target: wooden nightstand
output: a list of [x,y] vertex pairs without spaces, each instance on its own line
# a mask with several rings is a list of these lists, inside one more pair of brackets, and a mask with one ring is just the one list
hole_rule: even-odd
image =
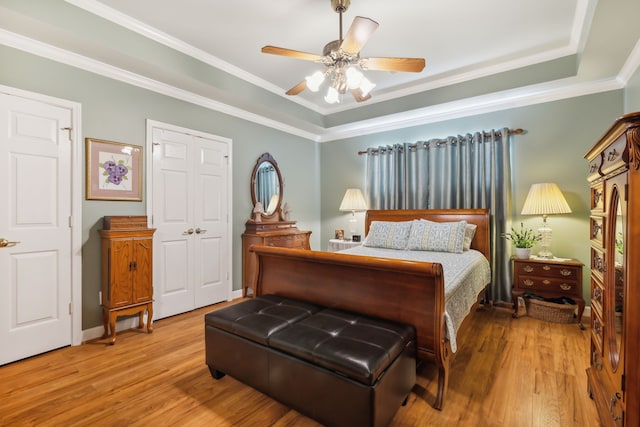
[[584,329],[582,318],[585,306],[585,302],[582,295],[582,272],[583,264],[575,259],[521,259],[513,258],[514,270],[514,281],[512,293],[512,298],[514,306],[514,317],[517,317],[517,299],[525,293],[529,293],[546,298],[556,298],[565,296],[574,300],[578,306],[577,320],[580,328]]

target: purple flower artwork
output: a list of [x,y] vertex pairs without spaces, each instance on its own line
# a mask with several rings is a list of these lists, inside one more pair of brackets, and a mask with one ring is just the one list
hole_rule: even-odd
[[128,175],[131,169],[131,156],[124,154],[117,154],[105,152],[101,152],[99,156],[99,165],[103,170],[102,174],[104,178],[99,184],[100,189],[122,190],[127,191],[131,191],[131,182]]

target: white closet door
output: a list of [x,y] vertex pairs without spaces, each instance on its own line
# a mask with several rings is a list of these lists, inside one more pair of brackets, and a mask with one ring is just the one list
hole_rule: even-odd
[[71,229],[70,225],[71,205],[71,143],[68,130],[72,115],[70,110],[33,100],[0,93],[0,202],[0,238],[17,243],[0,248],[0,365],[71,344]]
[[153,154],[153,226],[157,229],[154,238],[154,317],[158,319],[229,299],[231,286],[229,271],[228,234],[229,208],[227,200],[229,192],[228,141],[195,136],[184,131],[155,127],[152,131]]

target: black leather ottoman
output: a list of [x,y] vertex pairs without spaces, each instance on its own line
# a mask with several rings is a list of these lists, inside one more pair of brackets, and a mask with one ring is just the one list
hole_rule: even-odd
[[413,327],[273,296],[261,296],[205,315],[206,362],[214,378],[220,378],[226,373],[325,425],[334,426],[383,426],[389,423],[410,392],[416,380],[415,349],[415,333]]

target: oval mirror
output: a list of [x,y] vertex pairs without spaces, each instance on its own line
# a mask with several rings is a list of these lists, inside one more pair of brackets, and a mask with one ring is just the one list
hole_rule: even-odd
[[617,371],[619,365],[623,331],[622,314],[624,303],[624,295],[625,261],[624,257],[625,223],[621,205],[620,194],[617,186],[614,186],[611,199],[611,212],[615,212],[615,215],[611,215],[611,224],[614,253],[613,260],[613,281],[608,282],[615,284],[607,289],[608,293],[608,300],[612,302],[612,309],[608,310],[609,318],[604,321],[611,325],[608,341],[609,345],[610,362],[613,373]]
[[283,192],[283,185],[280,171],[274,158],[268,153],[264,153],[258,159],[252,173],[251,182],[251,191],[252,201],[255,209],[257,203],[260,203],[264,212],[262,218],[274,218],[280,211]]

